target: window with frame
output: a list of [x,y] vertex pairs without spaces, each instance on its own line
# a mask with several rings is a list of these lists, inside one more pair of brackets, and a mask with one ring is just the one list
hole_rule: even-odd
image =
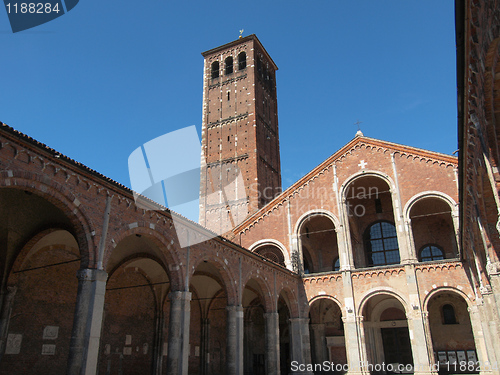
[[368,266],[378,266],[394,264],[400,264],[400,259],[399,249],[396,229],[393,223],[385,221],[380,221],[374,223],[365,230],[364,240]]
[[233,57],[230,56],[225,59],[225,75],[228,75],[233,73]]
[[212,79],[220,77],[219,76],[219,74],[220,66],[218,61],[216,61],[212,63],[211,68],[211,77]]
[[443,250],[439,247],[435,245],[428,244],[428,245],[423,246],[419,252],[419,261],[422,262],[439,260],[443,260],[444,258],[444,254]]

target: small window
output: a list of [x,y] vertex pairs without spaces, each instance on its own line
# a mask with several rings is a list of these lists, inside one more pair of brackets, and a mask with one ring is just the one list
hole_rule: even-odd
[[375,198],[375,210],[377,214],[384,212],[382,210],[382,204],[381,199],[377,198],[376,200]]
[[308,261],[304,258],[303,260],[304,274],[309,274],[311,273]]
[[219,76],[219,72],[220,66],[218,61],[214,62],[213,61],[211,68],[211,75],[212,79],[220,77]]
[[446,304],[442,306],[443,320],[443,324],[447,325],[456,324],[457,324],[454,308],[451,304]]
[[225,75],[228,75],[233,73],[233,57],[230,56],[225,59]]
[[246,68],[246,54],[245,52],[241,52],[238,56],[238,70],[242,70]]
[[340,260],[338,257],[334,260],[333,271],[339,271],[340,269]]
[[229,102],[230,98],[230,92],[227,92],[227,99]]
[[420,250],[420,254],[419,258],[421,262],[431,261],[438,260],[443,260],[444,258],[444,254],[442,250],[438,247],[434,245],[426,245]]

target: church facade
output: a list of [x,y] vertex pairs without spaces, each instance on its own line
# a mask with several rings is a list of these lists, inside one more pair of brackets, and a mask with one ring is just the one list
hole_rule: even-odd
[[[200,226],[151,202],[149,207],[135,205],[133,191],[6,125],[0,127],[0,268],[0,374],[277,374],[325,372],[431,374],[441,372],[499,374],[500,328],[499,220],[497,110],[498,101],[500,20],[498,1],[456,1],[460,156],[456,157],[370,138],[361,133],[289,188],[281,192],[275,63],[254,34],[203,53],[204,73],[202,144],[203,164],[200,189]],[[177,237],[186,233],[195,238],[210,235],[209,229],[226,234],[182,248]],[[232,194],[214,195],[238,171],[245,183]]]

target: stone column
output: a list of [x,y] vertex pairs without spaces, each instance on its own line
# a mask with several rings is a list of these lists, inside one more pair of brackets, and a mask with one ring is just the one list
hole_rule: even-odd
[[209,350],[210,328],[210,320],[206,318],[202,320],[201,331],[201,337],[200,360],[200,371],[201,375],[207,375],[209,369],[208,364],[209,366]]
[[325,328],[325,324],[311,324],[311,328],[313,337],[312,339],[313,345],[312,359],[313,359],[315,363],[319,364],[327,360],[326,345]]
[[227,306],[227,338],[226,357],[227,375],[243,375],[243,335],[244,337],[243,328],[243,310],[242,306]]
[[244,374],[253,374],[253,352],[252,348],[253,336],[253,331],[255,328],[253,322],[249,321],[244,321]]
[[170,316],[168,333],[167,366],[167,375],[188,375],[189,347],[190,312],[191,292],[185,292],[177,291],[169,293],[170,307]]
[[364,345],[361,338],[365,336],[360,334],[363,330],[361,322],[363,317],[356,318],[354,315],[348,314],[347,318],[343,318],[344,326],[345,344],[347,357],[347,361],[349,368],[349,374],[362,374],[366,373],[365,368],[360,365],[366,362],[366,354],[363,349]]
[[280,359],[279,336],[279,314],[276,312],[272,312],[270,313],[266,313],[264,314],[266,326],[266,375],[280,375]]
[[[433,356],[430,356],[432,349],[427,346],[431,343],[428,342],[424,323],[424,318],[419,309],[408,314],[408,330],[409,328],[411,346],[413,357],[413,362],[415,367],[414,374],[428,375],[432,373],[436,374],[438,369],[433,367]],[[419,306],[414,305],[414,308],[419,308]]]
[[311,350],[310,345],[309,322],[309,318],[290,318],[291,346],[291,358],[292,364],[296,363],[297,366],[292,366],[292,374],[303,375],[311,375],[314,373],[305,371],[303,372],[297,371],[293,372],[294,367],[298,367],[300,365],[306,365],[311,363]]
[[6,287],[6,291],[2,291],[0,294],[0,298],[2,303],[0,311],[0,362],[5,352],[9,325],[13,302],[17,289],[18,288],[14,286]]
[[77,272],[77,277],[79,281],[77,295],[73,325],[69,351],[67,371],[67,375],[84,375],[97,374],[98,356],[103,315],[107,274],[104,270],[90,269],[82,269]]
[[[493,344],[491,343],[489,331],[490,329],[488,319],[484,319],[484,315],[480,313],[479,306],[475,305],[468,306],[469,315],[473,333],[477,354],[477,360],[481,363],[493,363],[497,362],[496,355]],[[486,371],[482,368],[481,374],[491,373],[491,371]],[[485,308],[482,305],[481,308]]]

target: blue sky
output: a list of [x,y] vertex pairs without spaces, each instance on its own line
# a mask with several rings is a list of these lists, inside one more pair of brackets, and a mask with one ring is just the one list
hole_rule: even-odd
[[88,166],[130,187],[127,162],[129,154],[144,143],[168,132],[192,125],[201,128],[203,51],[237,39],[240,29],[244,29],[243,35],[256,34],[279,67],[277,74],[278,104],[283,186],[287,187],[353,138],[357,129],[354,124],[358,119],[366,136],[450,154],[457,149],[456,78],[455,65],[454,5],[452,0],[288,1],[171,1],[167,0],[119,1],[82,0],[71,12],[51,22],[13,35],[4,9],[0,8],[0,41],[2,48],[0,63],[0,120]]

